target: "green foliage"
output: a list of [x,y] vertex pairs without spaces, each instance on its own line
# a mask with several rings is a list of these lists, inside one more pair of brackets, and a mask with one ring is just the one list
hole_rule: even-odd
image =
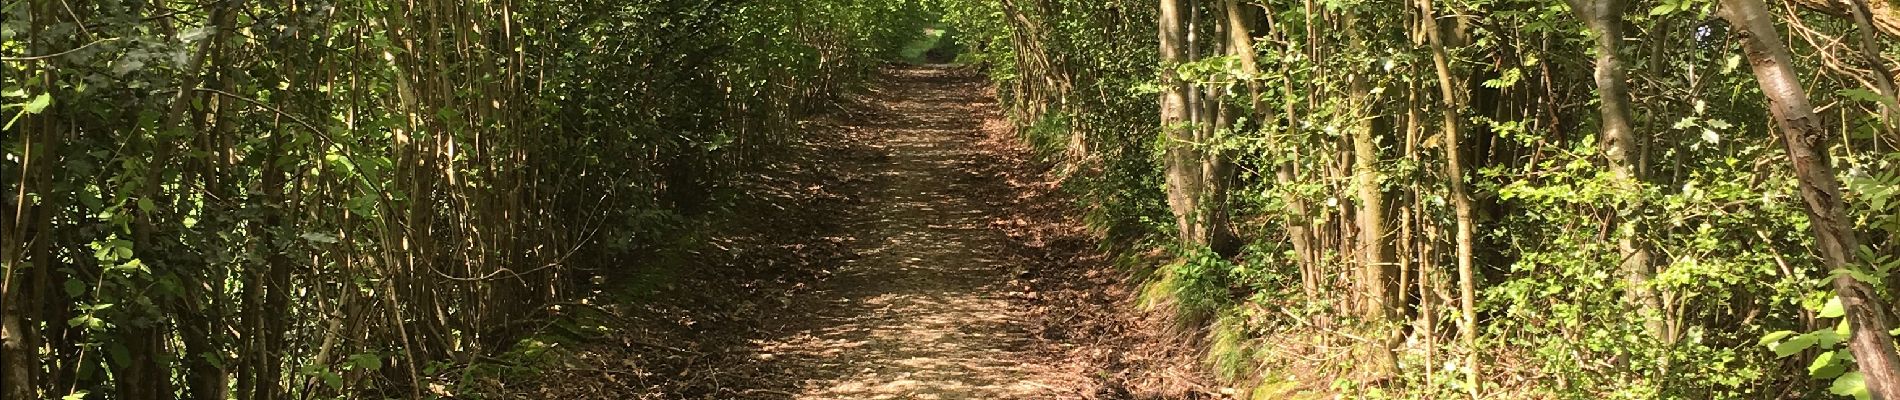
[[[1079,194],[1088,223],[1105,233],[1112,245],[1130,249],[1172,227],[1163,198],[1159,166],[1150,143],[1158,132],[1153,97],[1130,89],[1143,84],[1152,85],[1158,65],[1152,27],[1128,25],[1133,21],[1150,21],[1154,14],[1152,5],[1139,2],[1062,0],[1031,6],[1018,2],[942,0],[940,4],[946,29],[957,33],[964,51],[957,60],[984,70],[1000,89],[999,98],[1009,108],[1011,120],[1025,127],[1025,135],[1044,157],[1057,161],[1079,155],[1087,160],[1075,166],[1088,171],[1066,175],[1065,187]],[[1024,27],[1007,15],[1018,12],[1043,25]],[[1049,79],[1061,79],[1061,88],[1047,86]],[[1039,36],[1026,36],[1027,29],[1034,29]],[[1087,151],[1069,148],[1079,142]]]
[[[1233,188],[1224,194],[1245,248],[1228,258],[1188,249],[1149,269],[1145,300],[1179,303],[1190,320],[1213,318],[1208,362],[1229,382],[1245,382],[1236,348],[1266,335],[1313,336],[1305,321],[1354,321],[1360,317],[1359,192],[1352,133],[1373,131],[1373,183],[1386,204],[1384,221],[1401,265],[1412,283],[1429,273],[1435,289],[1402,288],[1400,315],[1413,326],[1399,355],[1400,378],[1375,385],[1345,377],[1338,384],[1306,383],[1343,392],[1411,397],[1462,396],[1463,383],[1442,373],[1428,386],[1423,371],[1459,372],[1446,358],[1468,353],[1482,354],[1488,389],[1505,382],[1503,397],[1608,398],[1745,398],[1849,392],[1856,378],[1833,330],[1805,325],[1827,297],[1819,289],[1832,274],[1815,258],[1807,212],[1756,83],[1723,23],[1709,23],[1717,2],[1672,0],[1630,6],[1621,41],[1634,127],[1633,180],[1609,168],[1596,92],[1595,38],[1566,2],[1512,0],[1429,1],[1440,18],[1457,109],[1448,118],[1458,121],[1468,177],[1445,176],[1445,135],[1435,114],[1447,102],[1414,3],[1241,1],[1241,9],[1266,12],[1252,21],[1256,74],[1223,48],[1225,11],[1219,2],[1184,2],[1197,42],[1195,59],[1168,66],[1158,62],[1154,3],[1054,1],[1033,2],[944,1],[946,20],[958,26],[972,49],[961,61],[989,71],[1012,117],[1043,158],[1063,163],[1067,186],[1081,193],[1090,220],[1119,249],[1137,252],[1171,240],[1175,227],[1163,198],[1162,152],[1156,103],[1164,68],[1179,74],[1232,121],[1213,121],[1213,141],[1193,144],[1234,162]],[[1827,143],[1845,186],[1843,193],[1864,243],[1857,269],[1843,271],[1868,282],[1886,282],[1900,265],[1900,157],[1891,151],[1894,129],[1879,110],[1896,102],[1825,60],[1862,58],[1816,38],[1853,36],[1852,23],[1804,13],[1792,51],[1825,121],[1845,129]],[[1457,304],[1435,304],[1436,332],[1419,333],[1423,299],[1456,297],[1452,228],[1457,224],[1446,182],[1462,178],[1473,193],[1479,348],[1468,348],[1457,338]],[[1650,251],[1652,275],[1633,281],[1624,264],[1624,239]],[[1256,316],[1257,329],[1238,329],[1227,318],[1252,307],[1287,311],[1286,315]],[[1642,312],[1630,295],[1645,292],[1658,296],[1661,308]],[[1302,228],[1315,248],[1297,250],[1293,233]],[[1418,350],[1422,336],[1437,344],[1436,360]],[[1808,375],[1841,382],[1838,388],[1808,383]]]
[[1232,273],[1235,269],[1233,264],[1207,249],[1199,248],[1182,251],[1178,257],[1180,261],[1170,265],[1171,269],[1164,274],[1174,281],[1171,297],[1180,302],[1183,314],[1190,320],[1197,321],[1212,317],[1232,304],[1233,298],[1231,292]]
[[1208,335],[1210,343],[1207,352],[1208,363],[1212,365],[1217,376],[1225,380],[1238,380],[1251,373],[1257,360],[1255,345],[1253,341],[1255,335],[1247,329],[1249,316],[1235,310],[1226,310],[1212,324]]
[[1853,365],[1854,355],[1843,345],[1850,333],[1841,300],[1838,296],[1833,296],[1817,311],[1820,318],[1839,318],[1838,323],[1832,328],[1821,329],[1796,335],[1794,331],[1784,330],[1768,333],[1760,340],[1759,344],[1770,349],[1778,357],[1785,358],[1812,350],[1812,354],[1817,354],[1806,367],[1807,375],[1815,379],[1831,381],[1829,392],[1836,395],[1849,396],[1864,400],[1869,397],[1860,372],[1848,372]]
[[[588,279],[642,268],[635,260],[684,236],[671,233],[726,204],[718,198],[734,179],[767,163],[802,131],[798,119],[826,110],[921,32],[930,15],[921,0],[410,2],[62,2],[34,0],[0,6],[0,52],[7,56],[0,90],[7,214],[4,301],[43,342],[31,346],[36,376],[65,378],[30,383],[43,398],[171,387],[150,397],[350,398],[396,396],[462,376],[442,362],[510,352],[552,313],[548,306],[592,295]],[[201,387],[200,374],[220,377],[230,387]]]

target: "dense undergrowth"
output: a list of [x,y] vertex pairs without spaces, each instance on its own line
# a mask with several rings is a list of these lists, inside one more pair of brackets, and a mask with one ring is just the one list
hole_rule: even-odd
[[470,366],[534,348],[522,335],[548,328],[548,317],[594,291],[603,277],[645,268],[637,262],[692,235],[680,234],[728,203],[715,195],[801,133],[796,120],[826,108],[917,34],[925,21],[913,1],[516,1],[329,2],[228,0],[105,2],[21,1],[4,3],[5,108],[4,213],[0,227],[4,345],[0,363],[4,399],[81,398],[145,399],[432,397],[448,395]]
[[[1826,126],[1818,148],[1840,173],[1851,231],[1861,244],[1846,267],[1829,267],[1799,185],[1807,183],[1778,135],[1769,97],[1759,90],[1740,34],[1717,13],[1732,2],[1452,1],[1401,2],[1271,1],[1163,2],[1161,15],[1153,2],[1044,0],[944,1],[947,17],[968,50],[959,61],[988,72],[1024,139],[1055,163],[1107,244],[1125,254],[1125,267],[1147,281],[1141,304],[1174,310],[1184,329],[1202,332],[1209,370],[1253,398],[1355,397],[1386,398],[1812,398],[1869,395],[1845,339],[1851,335],[1834,279],[1845,274],[1879,294],[1874,302],[1894,305],[1890,271],[1900,259],[1894,189],[1900,186],[1900,138],[1891,126],[1893,37],[1886,7],[1876,7],[1869,26],[1814,3],[1792,2],[1767,16],[1788,37],[1793,65]],[[1602,94],[1605,26],[1625,96],[1624,126],[1611,130]],[[1180,119],[1167,119],[1171,91],[1187,98]],[[1182,208],[1170,196],[1188,182],[1199,185]],[[1167,262],[1139,256],[1157,247],[1174,255]],[[1202,182],[1170,176],[1183,169],[1201,173]],[[1170,42],[1170,18],[1186,40]],[[1606,139],[1607,132],[1628,132],[1627,140]]]
[[1287,1],[913,0],[254,2],[236,0],[97,2],[33,0],[0,3],[4,117],[0,228],[0,398],[149,399],[447,397],[543,350],[548,329],[586,331],[558,310],[588,309],[609,276],[629,294],[679,278],[643,262],[704,243],[703,230],[729,206],[734,182],[796,140],[800,117],[823,111],[883,61],[960,62],[988,73],[1022,138],[1054,165],[1104,241],[1143,284],[1141,304],[1174,312],[1182,330],[1201,333],[1208,370],[1252,398],[1347,396],[1381,398],[1865,398],[1900,389],[1891,336],[1900,244],[1900,145],[1893,68],[1900,20],[1887,2],[1789,0],[1770,10],[1761,0],[1431,0],[1412,2]]

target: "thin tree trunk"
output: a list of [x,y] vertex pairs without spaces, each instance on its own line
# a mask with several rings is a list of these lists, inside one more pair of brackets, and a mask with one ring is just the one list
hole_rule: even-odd
[[[1888,136],[1895,142],[1900,142],[1900,93],[1897,93],[1896,83],[1886,60],[1879,37],[1880,33],[1874,22],[1875,12],[1885,12],[1889,20],[1894,19],[1893,11],[1885,1],[1880,2],[1882,7],[1878,10],[1867,0],[1846,0],[1852,19],[1855,23],[1860,53],[1878,94],[1883,101],[1877,107],[1881,116],[1879,125],[1881,134]],[[1900,287],[1900,275],[1890,275],[1886,283],[1890,287]],[[1900,291],[1890,291],[1890,301],[1900,305]],[[1900,230],[1893,233],[1893,239],[1900,239]]]
[[1858,5],[1866,6],[1870,24],[1876,30],[1890,36],[1900,36],[1900,13],[1895,10],[1894,6],[1886,1],[1863,2],[1856,0],[1786,0],[1789,2],[1811,10],[1838,17],[1853,19],[1855,12],[1851,9]]
[[1436,17],[1433,0],[1420,0],[1419,5],[1440,88],[1443,144],[1443,149],[1446,156],[1446,177],[1456,218],[1456,230],[1455,243],[1461,293],[1462,337],[1467,347],[1465,376],[1468,393],[1474,399],[1482,393],[1478,379],[1481,374],[1478,352],[1475,300],[1474,245],[1472,202],[1466,188],[1461,155],[1459,115],[1463,105],[1455,86],[1459,80],[1454,79],[1450,69],[1448,56]]
[[[1816,236],[1816,245],[1828,270],[1854,270],[1853,253],[1860,246],[1843,202],[1840,186],[1826,149],[1826,139],[1831,136],[1816,115],[1791,63],[1790,56],[1761,0],[1721,0],[1718,12],[1741,37],[1744,51],[1762,91],[1769,100],[1771,114],[1779,128]],[[1887,307],[1878,297],[1870,285],[1847,274],[1838,274],[1831,282],[1842,302],[1851,331],[1848,343],[1869,391],[1876,400],[1900,397],[1900,356],[1896,356]]]
[[[1437,316],[1435,306],[1436,269],[1435,254],[1430,249],[1436,245],[1435,241],[1417,241],[1417,232],[1426,231],[1420,224],[1427,214],[1420,200],[1420,183],[1425,176],[1416,173],[1409,178],[1406,190],[1401,202],[1406,205],[1401,210],[1400,226],[1401,230],[1400,242],[1408,248],[1400,254],[1416,261],[1417,287],[1419,317],[1422,333],[1414,333],[1420,338],[1424,348],[1425,383],[1430,388],[1436,380],[1437,362]],[[1404,149],[1406,159],[1418,165],[1423,165],[1419,147],[1425,124],[1421,109],[1424,105],[1420,98],[1419,86],[1414,82],[1407,82],[1406,87],[1407,92],[1406,109],[1406,123]]]
[[[1297,184],[1297,165],[1301,156],[1283,138],[1285,133],[1297,124],[1292,120],[1296,115],[1297,99],[1292,96],[1283,96],[1281,103],[1282,118],[1265,118],[1262,123],[1285,124],[1279,127],[1268,129],[1266,133],[1268,148],[1286,158],[1273,164],[1275,184],[1282,189],[1282,196],[1288,207],[1284,223],[1300,269],[1302,295],[1309,299],[1318,297],[1320,276],[1317,245],[1307,203],[1300,195],[1289,190]],[[1295,89],[1291,77],[1291,66],[1287,63],[1281,63],[1280,81],[1283,92],[1293,94]],[[1311,14],[1302,14],[1307,16],[1308,30],[1310,35]],[[1280,27],[1274,26],[1276,33]],[[1283,39],[1285,32],[1280,32]]]

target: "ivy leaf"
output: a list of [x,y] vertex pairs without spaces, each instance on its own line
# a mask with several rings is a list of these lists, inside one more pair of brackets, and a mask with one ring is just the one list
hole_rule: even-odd
[[1672,125],[1672,129],[1684,129],[1697,126],[1697,118],[1693,116],[1688,116],[1679,120]]

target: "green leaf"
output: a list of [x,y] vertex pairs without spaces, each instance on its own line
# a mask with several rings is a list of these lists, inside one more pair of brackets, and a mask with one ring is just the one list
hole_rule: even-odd
[[1814,360],[1808,368],[1810,375],[1817,379],[1828,379],[1833,378],[1845,371],[1845,363],[1843,363],[1846,349],[1840,349],[1835,351],[1823,353]]
[[1864,101],[1879,101],[1880,96],[1876,93],[1863,88],[1850,88],[1838,91],[1841,96]]
[[1813,346],[1817,338],[1811,334],[1804,334],[1782,342],[1772,347],[1778,357],[1787,357]]
[[219,367],[225,367],[225,361],[214,352],[202,352],[197,354],[208,364]]
[[51,94],[42,93],[24,105],[23,112],[30,114],[38,114],[51,104],[52,100]]
[[1856,268],[1851,267],[1847,267],[1830,271],[1829,280],[1842,275],[1848,275],[1861,282],[1871,284],[1879,284],[1879,280],[1867,273]]
[[361,370],[377,370],[382,368],[382,362],[380,357],[375,354],[356,354],[348,357],[347,363],[352,369]]
[[1517,68],[1513,68],[1501,72],[1499,77],[1494,79],[1488,80],[1482,83],[1483,86],[1491,88],[1504,88],[1512,86],[1520,80],[1522,72]]
[[89,396],[90,392],[84,390],[80,390],[64,396],[63,395],[62,400],[82,400]]
[[1653,8],[1649,13],[1650,16],[1656,16],[1668,14],[1672,12],[1677,8],[1676,4],[1670,3],[1663,3]]
[[1814,346],[1818,349],[1830,349],[1842,342],[1846,336],[1834,330],[1828,329],[1813,331],[1805,336],[1814,336]]
[[1847,396],[1851,396],[1859,400],[1866,400],[1870,399],[1870,395],[1867,391],[1863,376],[1861,372],[1856,371],[1844,374],[1836,378],[1830,387],[1829,392],[1838,395]]
[[1838,296],[1834,296],[1824,305],[1820,311],[1820,318],[1837,318],[1844,315],[1844,307],[1841,300]]
[[128,347],[123,343],[115,341],[106,346],[106,352],[113,363],[126,364],[131,362],[131,353]]
[[1891,106],[1895,106],[1895,99],[1891,98],[1863,88],[1852,88],[1838,91],[1841,96],[1856,100],[1879,103]]
[[65,293],[71,298],[76,298],[82,295],[86,287],[86,283],[78,279],[68,279],[64,284]]
[[337,243],[338,239],[336,236],[324,233],[311,232],[299,235],[300,238],[313,242],[329,244]]
[[1774,343],[1795,333],[1795,331],[1785,330],[1768,333],[1763,339],[1759,341],[1759,345],[1772,348]]

